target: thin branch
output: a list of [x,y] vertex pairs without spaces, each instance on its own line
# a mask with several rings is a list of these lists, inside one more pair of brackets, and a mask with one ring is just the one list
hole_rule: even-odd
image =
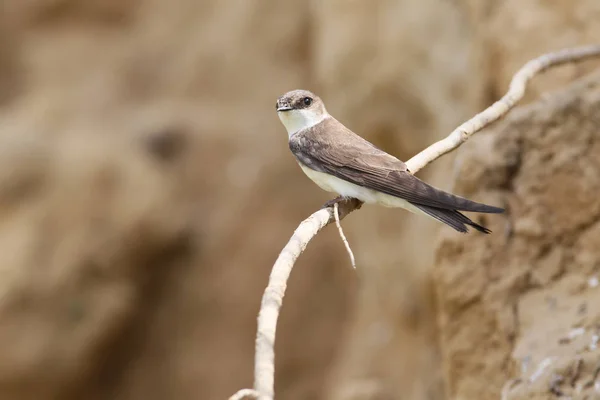
[[[275,263],[270,276],[268,285],[263,295],[260,311],[258,317],[258,328],[255,351],[255,374],[254,387],[260,394],[262,399],[272,399],[274,395],[274,345],[277,321],[288,279],[294,264],[309,242],[319,231],[334,220],[333,207],[327,207],[316,212],[300,224],[280,254]],[[349,213],[360,208],[362,203],[354,198],[339,203],[338,211],[340,220]]]
[[[327,207],[314,213],[300,224],[280,254],[273,267],[268,284],[263,296],[259,314],[256,343],[254,388],[260,395],[261,400],[270,400],[274,398],[274,346],[276,326],[288,279],[294,264],[309,243],[322,228],[336,220],[333,207]],[[600,44],[563,50],[546,54],[528,62],[513,77],[508,91],[505,96],[488,108],[454,130],[448,137],[433,144],[406,162],[408,169],[413,174],[441,156],[455,149],[484,127],[504,116],[524,96],[526,85],[531,78],[551,67],[600,56]],[[354,198],[339,204],[339,220],[360,207],[362,203]]]
[[600,56],[600,44],[575,48],[565,49],[552,53],[545,54],[526,63],[512,78],[508,92],[502,98],[486,109],[458,127],[448,136],[430,146],[406,162],[407,167],[413,174],[441,156],[453,150],[469,139],[470,136],[502,117],[520,101],[524,96],[527,83],[536,75],[550,68],[564,64],[583,60],[587,58]]
[[259,399],[260,395],[257,390],[249,389],[241,389],[229,398],[228,400],[238,400],[255,399]]
[[339,215],[339,204],[336,202],[334,205],[334,216],[337,228],[340,236],[342,240],[349,255],[351,262],[353,268],[356,269],[355,257],[341,226]]

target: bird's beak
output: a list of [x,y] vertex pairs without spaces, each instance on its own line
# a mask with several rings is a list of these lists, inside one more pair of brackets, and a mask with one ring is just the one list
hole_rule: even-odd
[[287,102],[279,101],[278,99],[277,104],[277,109],[276,107],[277,112],[283,112],[287,111],[292,110],[292,108]]

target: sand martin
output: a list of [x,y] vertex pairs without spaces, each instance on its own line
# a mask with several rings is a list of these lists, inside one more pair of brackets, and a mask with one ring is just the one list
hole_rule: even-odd
[[314,94],[305,90],[295,90],[287,93],[277,99],[276,106],[278,116],[289,134],[289,146],[301,168],[307,176],[325,191],[336,193],[344,197],[356,198],[367,204],[376,204],[388,207],[399,207],[418,214],[426,215],[444,223],[460,232],[467,232],[467,225],[481,232],[490,233],[488,229],[474,222],[460,212],[501,213],[504,209],[479,203],[445,192],[426,183],[411,174],[404,162],[378,148],[346,127],[328,113],[322,100]]

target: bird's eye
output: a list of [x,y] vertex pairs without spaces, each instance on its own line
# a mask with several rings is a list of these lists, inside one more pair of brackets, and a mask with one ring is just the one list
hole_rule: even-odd
[[313,99],[309,97],[305,97],[303,100],[304,105],[306,106],[310,106],[312,104],[313,100]]

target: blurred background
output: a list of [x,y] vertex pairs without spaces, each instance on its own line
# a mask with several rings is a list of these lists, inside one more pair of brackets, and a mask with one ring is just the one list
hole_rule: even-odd
[[[0,11],[0,399],[224,399],[243,387],[251,387],[257,312],[272,264],[298,224],[330,198],[303,175],[287,148],[287,134],[273,110],[277,96],[301,87],[320,94],[332,115],[380,147],[406,160],[503,95],[513,74],[531,58],[560,48],[593,43],[600,38],[599,0],[332,0],[292,2],[265,0],[1,0]],[[329,226],[308,246],[291,276],[279,325],[276,347],[276,390],[278,399],[498,399],[504,387],[507,398],[554,398],[559,395],[594,396],[600,315],[596,273],[600,267],[600,176],[600,82],[595,61],[558,68],[534,80],[521,109],[418,174],[438,187],[508,209],[505,215],[484,217],[494,235],[461,235],[435,222],[400,211],[367,206],[342,221],[359,265],[354,272],[335,229]],[[506,384],[519,377],[524,383]]]

